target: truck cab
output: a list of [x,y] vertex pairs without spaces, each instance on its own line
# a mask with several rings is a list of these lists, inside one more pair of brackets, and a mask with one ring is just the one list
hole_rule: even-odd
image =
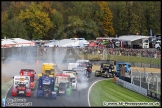
[[[70,77],[70,75],[62,74],[56,74],[55,79],[56,77],[55,84],[55,90],[56,90],[58,95],[61,94],[63,94],[69,96],[71,95],[72,87],[72,81]],[[67,85],[69,86],[66,86]]]
[[37,98],[41,97],[48,98],[56,99],[56,91],[54,89],[55,83],[55,79],[53,77],[45,76],[41,76],[39,79],[38,87],[37,92]]
[[70,76],[72,83],[72,88],[73,90],[77,90],[77,72],[74,70],[63,70],[63,74],[67,75],[71,75]]
[[79,67],[71,69],[74,70],[77,72],[77,81],[80,83],[88,80],[88,79],[90,75],[90,74],[87,70],[87,68],[83,67]]
[[20,75],[23,76],[30,76],[30,85],[31,89],[35,89],[36,81],[36,79],[35,74],[36,74],[35,70],[31,69],[21,69],[20,71]]
[[130,76],[131,72],[131,64],[127,62],[117,62],[116,65],[116,76],[119,77],[121,72],[121,67],[124,66],[125,68],[125,74],[129,76]]
[[23,76],[17,75],[12,78],[14,78],[12,90],[12,96],[16,96],[21,95],[22,96],[26,96],[30,97],[31,95],[30,80],[30,76]]
[[52,63],[43,63],[42,66],[42,73],[40,74],[38,74],[38,80],[40,76],[45,75],[55,76],[56,71],[55,67],[56,69],[57,65]]

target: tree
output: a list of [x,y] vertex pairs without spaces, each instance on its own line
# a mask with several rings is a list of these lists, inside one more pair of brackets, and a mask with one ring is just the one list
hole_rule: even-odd
[[55,26],[53,25],[52,24],[49,17],[48,18],[48,14],[42,11],[42,6],[39,4],[35,4],[37,3],[32,2],[30,6],[28,6],[30,7],[25,10],[27,11],[21,11],[20,15],[19,16],[20,19],[27,24],[28,28],[26,29],[31,32],[29,33],[30,37],[31,38],[36,39],[40,39],[44,36],[45,36],[49,29]]
[[102,29],[104,30],[105,34],[105,36],[109,35],[107,36],[113,36],[115,32],[115,31],[112,24],[112,19],[113,17],[111,12],[108,6],[107,2],[103,1],[101,2],[99,1],[98,3],[101,9],[104,13],[102,20],[103,24],[102,22]]
[[7,11],[2,11],[1,19],[1,23],[2,25],[6,23],[8,18],[8,16]]
[[49,39],[56,38],[57,38],[61,35],[60,34],[63,30],[63,18],[62,14],[56,11],[56,13],[55,11],[52,15],[51,13],[51,22],[54,26],[55,24],[55,28],[51,28],[48,33],[48,36],[52,38]]
[[[27,6],[26,2],[18,1],[14,2],[16,1],[12,2],[11,3],[11,4],[9,8],[10,12],[11,11],[13,15],[14,18],[14,16],[18,16],[19,15],[21,10],[25,10],[28,5]],[[12,19],[12,18],[11,17],[11,19]]]
[[2,33],[1,38],[5,37],[6,36],[9,38],[19,38],[17,37],[27,39],[28,37],[27,38],[26,24],[21,21],[20,20],[19,18],[15,17],[14,18],[10,20],[5,24],[3,24],[2,29]]

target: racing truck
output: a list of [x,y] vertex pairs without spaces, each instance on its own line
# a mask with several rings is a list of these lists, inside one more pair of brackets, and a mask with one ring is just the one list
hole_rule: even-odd
[[58,95],[62,94],[67,96],[71,96],[72,88],[72,82],[70,76],[71,75],[61,74],[56,74],[55,79],[56,77],[55,84],[55,90],[56,90]]
[[72,70],[74,68],[81,67],[85,67],[87,71],[89,74],[88,73],[88,78],[90,78],[92,71],[92,63],[88,60],[77,60],[76,63],[69,63],[68,66],[68,70]]
[[78,67],[71,69],[74,70],[77,72],[77,82],[79,83],[84,82],[88,80],[89,72],[87,72],[87,68],[83,67]]
[[101,63],[100,70],[96,70],[95,73],[95,77],[101,76],[107,78],[113,78],[115,75],[114,65],[107,63]]
[[131,73],[131,64],[127,62],[117,62],[116,65],[116,77],[120,77],[122,75],[123,76],[130,77]]
[[74,70],[63,70],[63,74],[67,75],[71,75],[70,76],[72,83],[72,88],[73,90],[77,90],[77,72]]
[[89,73],[88,76],[88,78],[90,78],[92,71],[92,63],[88,60],[77,60],[76,64],[77,63],[78,63],[78,67],[83,67],[87,68],[87,72]]
[[55,90],[54,91],[55,81],[54,77],[50,77],[49,75],[45,75],[40,77],[39,76],[39,81],[37,91],[37,98],[45,98],[56,99],[57,94]]
[[69,63],[68,66],[68,70],[72,70],[74,68],[79,67],[79,63]]
[[92,70],[92,63],[88,60],[77,60],[76,63],[79,63],[79,66],[84,67],[90,67]]
[[22,96],[31,97],[32,93],[30,85],[30,76],[25,76],[17,75],[13,77],[14,81],[13,79],[12,93],[12,96]]
[[35,70],[31,69],[21,69],[20,71],[20,75],[23,76],[29,76],[30,78],[30,86],[32,90],[34,90],[36,86],[36,78],[35,74],[36,74]]
[[39,78],[39,77],[45,75],[49,75],[50,77],[54,77],[56,72],[56,69],[54,69],[58,66],[56,64],[50,63],[43,63],[42,66],[42,73],[40,74],[38,74],[38,80]]

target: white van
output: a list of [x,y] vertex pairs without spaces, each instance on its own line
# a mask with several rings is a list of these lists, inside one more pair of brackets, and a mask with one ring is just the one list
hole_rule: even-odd
[[155,44],[155,48],[159,50],[161,50],[161,41],[156,41]]

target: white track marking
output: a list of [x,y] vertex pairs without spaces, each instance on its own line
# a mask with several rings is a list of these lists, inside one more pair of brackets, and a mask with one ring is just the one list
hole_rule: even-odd
[[91,107],[89,97],[91,89],[93,86],[95,84],[100,81],[107,80],[111,80],[109,79],[103,79],[95,81],[93,84],[91,84],[90,88],[89,86],[88,95],[88,103],[89,107]]
[[5,100],[9,91],[13,85],[13,83],[8,89],[6,93],[5,98]]

